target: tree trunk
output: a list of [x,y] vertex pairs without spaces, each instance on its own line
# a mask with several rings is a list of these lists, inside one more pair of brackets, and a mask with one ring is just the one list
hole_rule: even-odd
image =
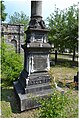
[[75,45],[73,49],[73,55],[72,60],[74,63],[75,59]]
[[57,62],[57,50],[55,50],[55,65]]

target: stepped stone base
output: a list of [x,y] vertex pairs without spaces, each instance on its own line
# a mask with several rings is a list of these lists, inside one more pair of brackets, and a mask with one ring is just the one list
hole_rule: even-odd
[[[17,96],[20,108],[20,111],[28,110],[29,109],[36,108],[40,106],[41,106],[39,102],[36,100],[39,100],[41,98],[45,98],[52,94],[52,91],[50,82],[49,83],[48,80],[51,81],[49,80],[49,76],[45,74],[48,74],[46,73],[39,73],[39,76],[38,73],[35,74],[32,74],[30,77],[29,83],[28,87],[27,85],[25,89],[24,89],[20,81],[19,80],[14,82],[14,84],[13,82],[15,92]],[[36,77],[38,76],[41,78]],[[48,79],[47,78],[48,76]]]
[[17,95],[19,103],[20,109],[20,111],[22,111],[30,109],[39,107],[41,105],[36,101],[34,101],[38,98],[39,100],[40,96],[42,98],[46,97],[45,98],[49,95],[52,94],[52,90],[50,89],[40,91],[36,93],[31,94],[33,93],[24,94],[24,93],[19,82],[17,81],[15,82],[14,83],[14,89]]

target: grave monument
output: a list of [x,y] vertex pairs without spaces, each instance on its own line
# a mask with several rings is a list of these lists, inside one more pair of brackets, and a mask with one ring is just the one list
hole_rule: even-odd
[[24,68],[22,72],[21,72],[19,77],[17,81],[15,82],[14,83],[14,89],[18,98],[19,106],[20,106],[20,110],[22,111],[38,107],[41,105],[36,101],[32,98],[37,98],[41,97],[44,98],[48,96],[48,95],[52,93],[50,82],[50,78],[48,72],[48,71],[50,68],[50,62],[49,55],[51,48],[50,43],[49,45],[47,37],[48,29],[47,30],[46,27],[45,23],[42,19],[42,1],[31,1],[31,18],[29,24],[29,26],[26,32],[26,42],[22,47],[24,50]]

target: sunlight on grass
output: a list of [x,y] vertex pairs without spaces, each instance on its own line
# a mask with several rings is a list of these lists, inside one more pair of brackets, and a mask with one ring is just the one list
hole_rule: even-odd
[[5,101],[2,101],[1,108],[2,118],[7,117],[7,118],[11,117],[12,113],[10,103]]
[[56,76],[54,77],[58,80],[66,79],[71,80],[73,80],[74,76],[74,74],[75,76],[77,72],[77,68],[73,68],[63,67],[58,66],[54,67],[50,67],[52,68],[50,69],[53,76]]
[[[19,114],[18,108],[19,110],[18,105],[14,94],[13,87],[5,85],[3,85],[2,88],[2,99],[1,103],[2,115],[1,115],[4,119],[5,117],[7,118],[11,117],[16,118],[33,118],[37,117],[38,119],[38,115],[39,109],[36,109],[27,111],[20,113]],[[76,76],[77,71],[77,67],[73,68],[66,67],[57,65],[53,67],[51,67],[50,72],[51,70],[51,74],[54,78],[55,76],[56,82],[61,81],[65,81],[63,80],[69,81],[73,81],[74,79],[75,74]],[[71,94],[67,97],[70,98],[71,102],[69,102],[71,107],[70,109],[67,107],[65,107],[65,110],[67,110],[67,118],[74,117],[72,118],[76,117],[77,119],[78,113],[78,107],[77,109],[78,101],[78,95],[77,90],[73,89],[69,89],[69,88],[63,86],[62,88],[65,90],[70,90],[71,92]]]

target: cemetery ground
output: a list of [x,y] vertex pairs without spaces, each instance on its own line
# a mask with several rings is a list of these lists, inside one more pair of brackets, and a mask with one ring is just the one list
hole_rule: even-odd
[[[67,114],[67,118],[76,118],[74,117],[78,118],[78,91],[75,87],[73,83],[74,79],[74,77],[77,73],[78,69],[77,65],[78,66],[77,62],[74,62],[74,64],[71,60],[63,59],[60,58],[57,63],[56,66],[53,61],[54,61],[53,56],[52,57],[52,62],[53,62],[51,66],[50,72],[53,77],[55,77],[55,80],[60,87],[65,91],[70,91],[69,95],[68,96],[69,102],[70,100],[69,104],[70,102],[70,107],[66,107],[65,109]],[[3,118],[7,118],[11,117],[16,118],[31,118],[38,117],[38,115],[39,109],[34,109],[26,111],[20,113],[18,106],[18,105],[15,94],[14,93],[13,87],[12,85],[8,85],[8,81],[6,84],[3,80],[2,84],[1,97],[2,98],[1,105],[1,111],[2,109],[1,116]]]

